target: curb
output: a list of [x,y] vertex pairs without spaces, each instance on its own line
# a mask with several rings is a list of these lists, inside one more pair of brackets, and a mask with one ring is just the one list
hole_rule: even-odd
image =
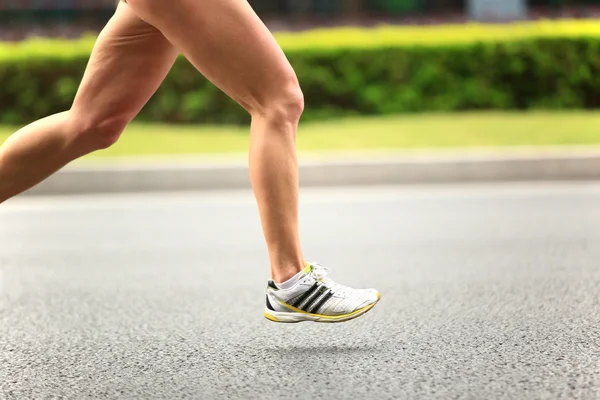
[[[440,153],[392,155],[381,154],[348,158],[331,156],[328,161],[313,160],[300,163],[300,186],[305,187],[387,185],[438,183],[490,182],[501,181],[545,181],[600,180],[600,150],[556,153],[547,151],[534,153],[513,151],[509,154],[498,154],[487,152],[455,154]],[[250,189],[250,183],[247,164],[239,161],[215,162],[198,161],[184,162],[164,162],[153,160],[144,163],[132,162],[91,165],[81,164],[67,167],[24,194],[31,195],[53,195],[107,193],[241,189]]]

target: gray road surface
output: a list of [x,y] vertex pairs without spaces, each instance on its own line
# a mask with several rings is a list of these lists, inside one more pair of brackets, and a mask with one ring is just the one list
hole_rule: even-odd
[[334,277],[346,284],[377,287],[383,294],[381,303],[366,316],[345,324],[326,325],[314,324],[278,325],[262,317],[267,260],[253,198],[248,192],[43,198],[23,198],[0,205],[0,399],[92,398],[135,399],[538,399],[600,399],[600,184],[525,184],[304,190],[302,200],[302,234],[306,256],[333,268]]

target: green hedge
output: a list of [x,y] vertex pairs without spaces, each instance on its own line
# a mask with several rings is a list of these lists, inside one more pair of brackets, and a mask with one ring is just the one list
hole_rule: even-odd
[[[356,114],[388,114],[408,112],[472,110],[600,108],[600,23],[595,22],[523,24],[508,27],[469,25],[463,27],[421,28],[384,28],[380,30],[339,30],[277,35],[297,73],[306,98],[305,120]],[[53,47],[46,42],[35,41],[14,46],[6,44],[0,47],[0,123],[19,124],[69,108],[86,65],[92,39],[69,43],[54,42]],[[248,121],[247,114],[195,71],[186,60],[180,58],[160,89],[140,114],[139,120],[170,122],[239,123]]]

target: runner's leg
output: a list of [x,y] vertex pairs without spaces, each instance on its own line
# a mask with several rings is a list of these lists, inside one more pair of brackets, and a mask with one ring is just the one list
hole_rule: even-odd
[[170,69],[177,55],[176,51],[158,30],[138,18],[126,4],[119,4],[115,14],[101,33],[94,48],[80,87],[70,110],[44,118],[24,127],[9,138],[0,149],[0,203],[34,186],[73,160],[96,150],[107,148],[116,141],[125,127],[137,114],[156,90]]
[[199,71],[247,110],[252,115],[250,152],[249,157],[251,180],[259,209],[270,258],[272,276],[277,282],[285,281],[305,267],[298,232],[298,172],[295,143],[297,125],[303,109],[303,97],[295,73],[274,38],[249,5],[246,0],[126,0],[140,17],[158,28],[188,59]]

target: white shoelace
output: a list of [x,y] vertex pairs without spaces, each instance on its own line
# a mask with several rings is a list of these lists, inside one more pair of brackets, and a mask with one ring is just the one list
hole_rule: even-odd
[[312,263],[312,272],[316,279],[324,283],[326,287],[330,290],[332,294],[336,294],[346,296],[351,289],[341,284],[337,283],[332,280],[326,276],[332,271],[326,267],[316,263]]

